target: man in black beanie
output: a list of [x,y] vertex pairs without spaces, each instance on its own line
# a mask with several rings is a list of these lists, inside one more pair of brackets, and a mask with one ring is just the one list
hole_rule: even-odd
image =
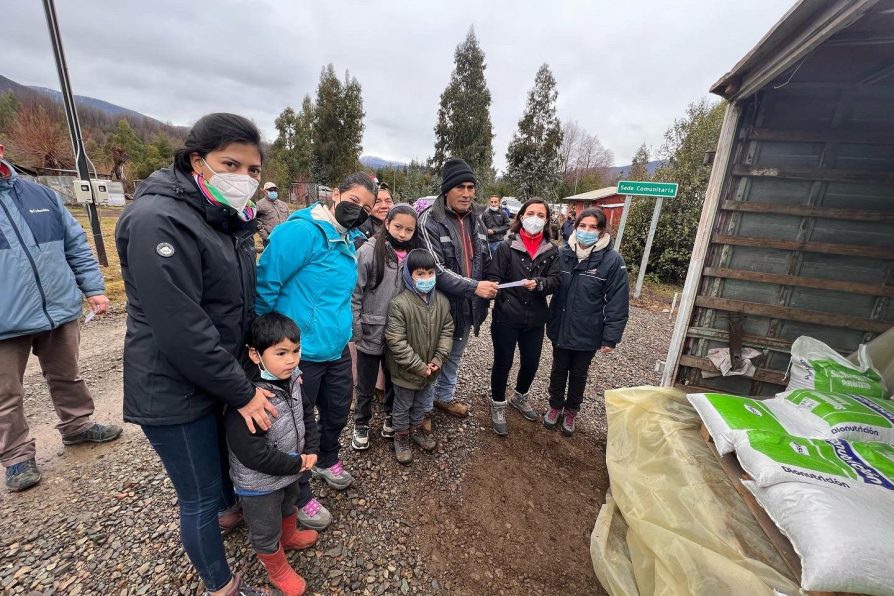
[[[481,324],[486,317],[490,301],[498,292],[496,282],[483,281],[485,269],[490,260],[486,229],[474,201],[477,181],[471,167],[463,159],[449,158],[442,168],[441,194],[421,216],[419,222],[424,246],[434,257],[437,264],[437,288],[450,299],[455,332],[453,347],[435,383],[431,385],[429,397],[439,409],[458,417],[468,417],[469,407],[454,398],[458,368],[471,331],[477,335]],[[429,402],[427,411],[433,406]]]

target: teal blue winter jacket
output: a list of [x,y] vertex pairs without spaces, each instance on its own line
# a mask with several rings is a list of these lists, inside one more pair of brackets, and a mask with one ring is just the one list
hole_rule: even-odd
[[353,233],[341,235],[329,221],[315,218],[312,213],[315,208],[325,209],[318,203],[294,213],[271,232],[269,245],[264,249],[258,265],[256,312],[260,315],[275,311],[292,318],[299,327],[301,334],[301,361],[327,362],[339,359],[352,335],[352,319],[351,298],[357,278],[356,253],[353,243]]
[[68,211],[57,194],[49,188],[17,177],[11,166],[5,164],[12,174],[8,178],[0,178],[0,306],[0,340],[47,331],[78,318],[82,312],[84,297],[105,294],[104,281],[97,262],[88,244],[84,230]]

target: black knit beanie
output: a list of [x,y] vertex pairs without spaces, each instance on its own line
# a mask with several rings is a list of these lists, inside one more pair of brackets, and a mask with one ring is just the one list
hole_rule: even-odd
[[444,195],[451,189],[465,182],[471,182],[477,185],[477,181],[473,172],[469,165],[463,160],[459,158],[449,158],[442,167],[442,178],[441,191]]

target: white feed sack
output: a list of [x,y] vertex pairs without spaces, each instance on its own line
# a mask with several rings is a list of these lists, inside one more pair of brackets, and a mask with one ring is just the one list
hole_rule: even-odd
[[752,481],[742,481],[774,522],[789,539],[801,560],[802,568],[801,586],[806,590],[859,593],[875,596],[889,596],[894,593],[894,500],[888,493],[886,498],[878,498],[879,490],[849,490],[800,482],[785,482],[762,488]]
[[881,442],[850,442],[838,439],[811,439],[766,431],[751,431],[737,438],[735,446],[736,455],[742,467],[759,486],[764,487],[784,482],[808,483],[850,491],[868,491],[880,500],[894,500],[894,447]]
[[843,439],[853,441],[880,441],[894,445],[894,401],[857,395],[836,394],[810,390],[800,389],[779,394],[766,406],[775,413],[781,425],[791,430],[798,430],[790,433],[814,438],[833,439]]
[[688,394],[687,398],[697,411],[711,436],[720,455],[733,451],[736,438],[748,431],[754,429],[790,434],[799,434],[790,432],[780,423],[775,413],[766,405],[773,400],[760,400],[720,393],[703,393],[699,394]]
[[858,364],[854,364],[821,341],[807,336],[801,336],[794,341],[791,350],[790,378],[786,391],[797,389],[812,389],[835,393],[846,393],[878,398],[887,398],[888,394],[884,381],[879,373],[873,366],[865,345],[861,345],[857,353]]

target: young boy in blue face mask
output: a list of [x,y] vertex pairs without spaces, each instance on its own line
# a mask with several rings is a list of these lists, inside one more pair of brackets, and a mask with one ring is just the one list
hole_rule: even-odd
[[249,528],[250,541],[274,585],[288,596],[305,594],[306,582],[291,568],[283,549],[305,549],[316,543],[319,534],[313,530],[297,530],[297,510],[295,505],[299,489],[299,474],[316,463],[319,446],[319,435],[313,407],[301,391],[299,361],[300,355],[299,330],[293,320],[274,311],[254,319],[247,341],[249,358],[259,369],[261,379],[254,384],[273,393],[270,403],[277,409],[278,414],[267,431],[250,432],[238,410],[229,407],[226,416],[226,433],[229,450],[230,472],[236,492],[241,497],[243,513]]
[[431,435],[422,429],[427,389],[437,376],[452,347],[454,326],[448,299],[435,289],[436,264],[432,255],[425,250],[417,249],[408,252],[402,273],[406,288],[391,300],[385,332],[387,366],[392,375],[394,390],[393,418],[395,455],[398,462],[408,464],[412,462],[411,440],[427,451],[435,450],[436,444]]

